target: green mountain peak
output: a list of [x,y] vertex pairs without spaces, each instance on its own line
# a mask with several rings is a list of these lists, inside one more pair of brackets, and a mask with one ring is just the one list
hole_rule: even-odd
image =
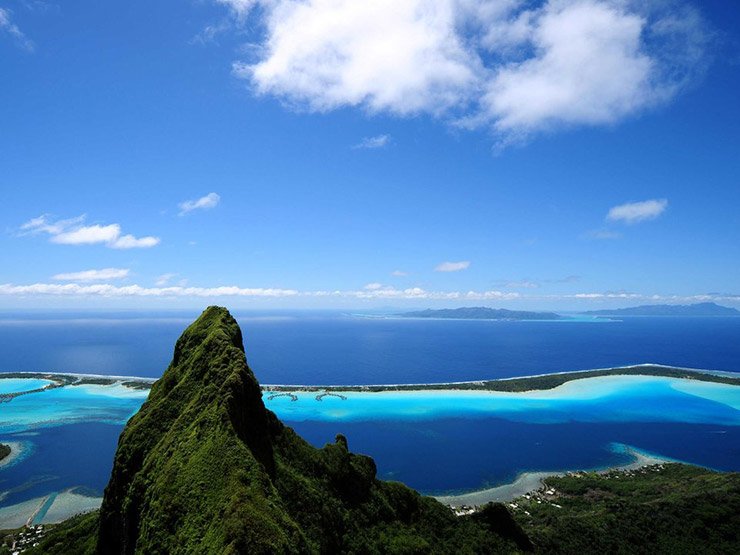
[[367,456],[352,454],[343,435],[321,449],[313,448],[263,406],[259,384],[246,362],[239,325],[225,308],[210,307],[182,334],[175,347],[174,359],[137,414],[131,418],[120,437],[111,477],[100,512],[95,552],[102,554],[201,553],[225,554],[246,553],[489,553],[530,547],[527,538],[502,506],[492,506],[473,517],[457,517],[446,507],[398,483],[377,481],[375,462]]

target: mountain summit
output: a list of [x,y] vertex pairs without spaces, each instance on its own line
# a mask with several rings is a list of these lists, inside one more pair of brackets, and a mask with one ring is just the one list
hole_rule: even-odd
[[89,517],[68,533],[59,553],[140,554],[166,553],[253,554],[298,553],[498,553],[532,548],[529,540],[502,505],[493,505],[472,516],[456,517],[447,507],[399,483],[378,481],[373,459],[349,452],[346,439],[341,435],[321,449],[313,448],[263,406],[259,384],[246,362],[239,325],[225,308],[210,307],[179,337],[171,365],[152,389],[148,399],[121,434],[112,472],[99,515]]

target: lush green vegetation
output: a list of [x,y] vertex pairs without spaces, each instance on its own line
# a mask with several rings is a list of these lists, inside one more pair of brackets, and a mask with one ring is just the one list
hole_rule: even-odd
[[1,461],[10,454],[11,450],[10,446],[0,443],[0,461]]
[[[47,534],[40,540],[38,548],[26,550],[23,554],[66,555],[89,555],[95,552],[95,546],[98,523],[98,511],[76,516],[69,519],[60,524],[46,526]],[[0,550],[0,555],[13,553],[10,547],[14,538],[18,536],[18,532],[6,535],[5,539],[6,551]]]
[[515,311],[504,309],[494,309],[486,307],[463,307],[455,309],[430,309],[399,314],[398,316],[414,318],[433,318],[456,319],[478,319],[501,320],[554,320],[564,318],[560,315],[555,313],[549,312]]
[[578,476],[556,477],[545,480],[546,488],[553,488],[556,494],[529,500],[520,500],[514,514],[535,545],[537,553],[590,555],[615,554],[685,555],[735,553],[740,552],[740,473],[725,474],[679,464],[668,464],[625,473],[616,471],[608,474],[582,473]]

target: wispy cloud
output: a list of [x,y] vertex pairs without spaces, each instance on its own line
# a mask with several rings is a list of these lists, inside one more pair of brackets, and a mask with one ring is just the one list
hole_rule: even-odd
[[21,48],[29,52],[33,52],[35,49],[35,44],[29,39],[26,36],[12,20],[10,11],[6,9],[0,8],[0,34],[5,34],[11,37],[16,44]]
[[582,125],[606,125],[671,99],[700,71],[708,34],[699,13],[678,1],[649,3],[618,0],[548,0],[534,4],[528,1],[452,0],[375,0],[371,2],[305,0],[215,0],[229,6],[236,21],[245,22],[251,13],[266,31],[252,51],[256,58],[234,63],[234,75],[249,81],[258,94],[270,94],[286,100],[289,105],[320,112],[347,107],[360,107],[371,113],[389,113],[399,115],[430,114],[464,127],[488,127],[509,142],[546,130]]
[[408,272],[399,270],[396,270],[392,272],[391,275],[397,277],[405,277],[409,275]]
[[505,281],[504,286],[512,288],[539,288],[539,283],[527,280],[521,280],[519,281]]
[[383,288],[383,284],[378,282],[374,282],[368,284],[363,287],[364,290],[369,291],[375,291]]
[[119,224],[98,225],[82,225],[87,216],[83,215],[73,218],[53,221],[46,214],[32,219],[20,226],[19,235],[49,234],[51,242],[60,244],[75,245],[103,244],[109,248],[119,249],[148,248],[158,245],[161,240],[157,237],[150,236],[138,238],[130,234],[123,235]]
[[165,273],[160,275],[156,277],[155,285],[159,287],[168,285],[173,278],[178,275],[174,273]]
[[352,149],[376,149],[384,147],[389,143],[391,138],[390,135],[385,134],[372,137],[368,137],[364,138],[357,144],[353,145]]
[[471,263],[468,261],[461,261],[457,262],[444,262],[436,266],[434,270],[438,272],[455,272],[465,270],[469,268]]
[[612,207],[607,214],[606,219],[608,221],[622,222],[628,224],[633,224],[644,221],[655,219],[661,215],[666,209],[668,205],[667,199],[652,199],[644,201],[628,203]]
[[198,199],[181,202],[178,206],[180,209],[179,215],[182,216],[195,210],[206,210],[211,209],[218,205],[221,199],[218,193],[212,192]]
[[57,281],[91,282],[98,281],[103,281],[119,279],[127,277],[130,273],[130,269],[112,268],[106,268],[98,270],[90,270],[68,273],[62,273],[54,275],[51,279]]
[[517,292],[505,292],[496,290],[478,291],[433,291],[418,287],[399,289],[387,286],[375,289],[302,291],[291,289],[230,286],[208,287],[189,287],[182,285],[166,287],[143,287],[139,285],[118,286],[107,283],[94,284],[74,283],[38,283],[27,285],[6,284],[0,284],[0,295],[19,296],[39,295],[62,296],[133,297],[171,297],[175,298],[242,297],[285,298],[293,297],[310,298],[338,298],[363,300],[378,299],[383,300],[456,301],[462,304],[469,301],[480,301],[495,302],[531,300],[552,300],[588,302],[612,301],[616,300],[670,303],[715,301],[720,302],[739,302],[740,298],[734,295],[663,295],[634,293],[625,291],[607,292],[583,292],[559,295],[524,295]]

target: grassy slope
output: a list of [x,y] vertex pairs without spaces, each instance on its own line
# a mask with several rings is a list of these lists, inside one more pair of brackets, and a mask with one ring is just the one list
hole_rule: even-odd
[[[725,474],[681,464],[668,464],[662,469],[655,467],[627,474],[616,472],[604,475],[589,473],[583,477],[548,478],[545,484],[558,492],[552,499],[561,509],[549,504],[523,501],[515,516],[537,547],[537,553],[579,554],[656,554],[677,555],[740,553],[740,473]],[[530,511],[531,517],[524,514],[524,510]]]

